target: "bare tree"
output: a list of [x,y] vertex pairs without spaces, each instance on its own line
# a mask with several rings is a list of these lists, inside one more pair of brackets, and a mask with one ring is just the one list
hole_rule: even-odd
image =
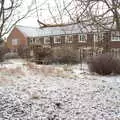
[[[3,36],[4,36],[11,30],[13,26],[21,20],[26,17],[31,10],[31,5],[32,7],[31,3],[26,10],[24,7],[23,9],[24,5],[24,2],[26,1],[22,0],[0,0],[0,38],[1,40]],[[24,13],[21,11],[24,9]]]
[[[82,23],[82,24],[87,26],[91,25],[95,27],[96,28],[100,28],[110,30],[120,30],[120,0],[67,0],[69,2],[66,2],[66,0],[61,0],[63,1],[63,10],[61,10],[60,6],[59,8],[60,4],[55,0],[56,7],[58,12],[58,16],[54,15],[54,14],[50,8],[50,6],[48,7],[51,15],[55,22],[56,23],[58,22],[56,18],[59,16],[59,18],[63,19],[64,18],[63,15],[66,15],[72,23]],[[60,20],[63,21],[65,20]]]
[[76,19],[77,22],[81,22],[88,23],[88,22],[96,27],[102,28],[110,30],[120,30],[120,0],[74,0],[72,1],[76,4],[73,5],[75,5],[73,10],[71,10],[75,12],[71,14],[69,9],[69,5],[66,9],[67,13],[68,11],[70,15],[73,15],[72,19]]
[[69,20],[69,16],[65,8],[64,7],[68,5],[69,7],[72,2],[72,0],[67,1],[61,0],[62,1],[57,0],[53,0],[54,3],[51,5],[52,4],[48,3],[48,10],[51,16],[53,22],[51,23],[58,25],[62,25],[66,23],[67,23],[71,22]]

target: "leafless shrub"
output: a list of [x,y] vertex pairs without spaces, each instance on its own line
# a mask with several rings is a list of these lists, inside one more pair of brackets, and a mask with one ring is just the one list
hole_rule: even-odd
[[0,47],[0,62],[4,61],[3,60],[3,56],[4,54],[2,50],[1,49]]
[[0,61],[1,63],[4,59],[4,55],[10,50],[2,46],[0,48]]
[[24,46],[19,46],[18,51],[17,51],[19,56],[22,58],[30,58],[30,49],[28,47]]
[[72,48],[64,47],[59,47],[57,48],[38,48],[34,49],[34,55],[36,63],[38,63],[38,64],[42,62],[47,63],[58,63],[69,64],[78,63],[79,61],[79,52],[76,50]]
[[120,74],[120,60],[118,59],[114,59],[115,63],[114,62],[115,66],[114,64],[114,69],[113,73],[118,74]]
[[69,63],[67,64],[72,63],[77,63],[78,61],[78,51],[73,49],[74,48],[63,47],[62,48],[58,48],[54,49],[53,56],[53,60],[54,62],[63,63]]
[[19,58],[18,54],[13,52],[9,52],[5,54],[3,58],[6,59],[12,59]]
[[52,50],[49,48],[38,48],[34,49],[34,56],[37,64],[38,62],[38,64],[41,63],[41,61],[50,62],[50,59],[52,55]]
[[88,65],[90,72],[95,72],[101,75],[107,75],[112,73],[116,74],[120,74],[120,60],[116,58],[115,58],[111,55],[107,54],[104,54],[100,55],[94,56],[88,60]]

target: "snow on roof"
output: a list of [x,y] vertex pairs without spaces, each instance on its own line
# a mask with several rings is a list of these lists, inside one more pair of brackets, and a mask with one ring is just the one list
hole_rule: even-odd
[[32,27],[18,26],[16,26],[25,36],[30,37],[35,37],[46,36],[59,35],[70,34],[81,33],[85,32],[83,33],[87,32],[91,32],[92,29],[87,27],[86,29],[84,26],[82,26],[77,24],[74,24],[65,26],[49,27],[39,28]]
[[17,25],[16,28],[22,32],[25,36],[30,37],[35,37],[39,36],[39,28],[31,27],[21,26]]

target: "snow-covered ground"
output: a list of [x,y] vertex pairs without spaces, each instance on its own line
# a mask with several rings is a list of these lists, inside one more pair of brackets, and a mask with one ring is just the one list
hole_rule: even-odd
[[101,76],[93,74],[90,74],[85,64],[81,66],[82,65],[38,65],[23,60],[17,59],[19,60],[9,60],[0,65],[0,120],[120,120],[120,76]]

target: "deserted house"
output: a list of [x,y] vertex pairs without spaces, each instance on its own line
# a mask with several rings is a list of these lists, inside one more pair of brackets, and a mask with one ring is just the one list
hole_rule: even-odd
[[94,53],[90,51],[94,51],[96,54],[101,53],[106,50],[110,50],[111,51],[116,53],[114,54],[119,54],[120,52],[120,32],[118,31],[101,31],[97,32],[95,29],[90,27],[86,29],[86,28],[81,26],[78,24],[70,24],[72,25],[56,26],[51,26],[38,28],[21,26],[15,26],[9,35],[7,39],[7,43],[8,47],[11,51],[17,51],[17,48],[20,46],[26,46],[31,48],[31,50],[35,47],[51,47],[49,48],[58,47],[64,47],[64,46],[68,47],[72,47],[79,50],[81,54],[82,53],[85,52],[88,54]]

